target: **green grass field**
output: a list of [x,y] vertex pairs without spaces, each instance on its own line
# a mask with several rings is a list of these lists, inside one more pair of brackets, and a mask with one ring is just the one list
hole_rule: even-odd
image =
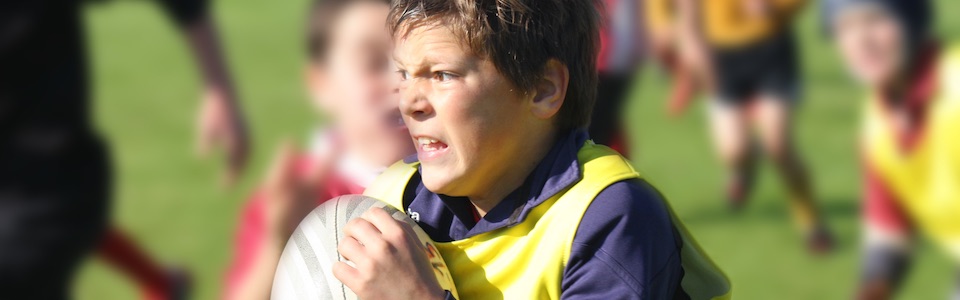
[[[117,1],[89,6],[87,13],[99,127],[112,144],[118,176],[114,214],[115,222],[135,236],[159,260],[191,268],[196,279],[195,299],[214,299],[220,296],[223,270],[231,255],[230,243],[238,209],[281,139],[301,139],[315,122],[306,101],[302,81],[303,54],[301,27],[307,1],[218,1],[216,11],[255,139],[253,166],[240,186],[226,190],[219,185],[219,161],[198,159],[193,150],[193,123],[199,96],[198,78],[187,51],[173,27],[150,1]],[[780,187],[768,167],[747,210],[737,215],[727,211],[722,200],[722,174],[708,139],[702,105],[696,105],[684,119],[672,120],[664,116],[665,81],[654,71],[645,72],[636,89],[628,113],[636,164],[667,196],[680,217],[734,282],[734,296],[739,299],[850,299],[857,277],[859,230],[859,184],[856,132],[861,94],[844,74],[836,57],[819,34],[814,9],[810,9],[798,28],[804,49],[806,98],[798,120],[798,142],[809,162],[825,210],[839,237],[839,250],[825,258],[809,256],[792,227]],[[956,273],[951,263],[926,243],[900,298],[905,299],[945,299]],[[79,299],[131,299],[139,297],[130,282],[93,258],[83,269],[75,286]],[[960,19],[949,19],[948,12],[960,10],[959,2],[939,0],[939,30],[944,37],[960,37]]]

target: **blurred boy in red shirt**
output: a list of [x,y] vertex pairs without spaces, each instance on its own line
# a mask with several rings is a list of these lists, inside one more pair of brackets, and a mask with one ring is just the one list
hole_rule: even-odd
[[415,151],[399,113],[396,80],[390,57],[392,42],[384,23],[390,7],[387,0],[324,0],[315,2],[311,9],[307,26],[309,64],[306,69],[306,80],[313,103],[332,122],[332,126],[314,133],[307,151],[303,152],[284,145],[263,185],[248,202],[242,212],[234,247],[236,252],[227,273],[225,299],[265,299],[269,297],[276,265],[283,247],[298,222],[312,209],[327,199],[349,194],[361,194],[367,185],[388,166]]

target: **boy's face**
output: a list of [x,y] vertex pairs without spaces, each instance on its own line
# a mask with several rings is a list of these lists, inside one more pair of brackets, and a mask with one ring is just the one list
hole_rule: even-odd
[[482,195],[495,181],[496,177],[506,174],[517,163],[510,160],[520,151],[532,128],[539,126],[529,112],[532,97],[520,91],[497,69],[491,60],[480,57],[471,51],[445,26],[418,26],[396,39],[395,56],[400,77],[401,111],[414,141],[422,168],[421,173],[424,185],[433,192],[453,196],[467,196]]
[[881,8],[867,5],[863,5],[847,9],[837,17],[835,28],[836,40],[841,53],[848,67],[856,78],[874,89],[885,88],[893,84],[905,64],[906,59],[906,40],[900,23],[892,16]]
[[360,150],[377,164],[388,165],[414,152],[399,112],[397,88],[391,59],[392,41],[384,24],[389,10],[387,4],[367,2],[357,2],[343,9],[333,27],[328,51],[322,62],[311,67],[309,79],[314,98],[318,105],[330,115],[345,139],[351,139],[367,146]]

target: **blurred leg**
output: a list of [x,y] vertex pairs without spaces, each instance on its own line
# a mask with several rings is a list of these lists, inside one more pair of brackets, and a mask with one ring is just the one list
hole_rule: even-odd
[[728,199],[734,209],[741,208],[749,194],[753,180],[755,160],[755,156],[752,139],[748,127],[746,111],[742,105],[714,98],[710,106],[710,125],[716,150],[722,163],[728,172],[728,180],[730,185],[728,189]]
[[914,237],[912,231],[902,231],[890,230],[874,224],[868,219],[865,231],[865,241],[861,255],[861,262],[860,271],[861,281],[857,292],[856,299],[869,300],[892,299],[912,266]]
[[170,299],[169,294],[172,289],[172,284],[166,271],[152,260],[131,238],[118,228],[113,227],[108,229],[97,249],[99,256],[105,261],[129,277],[140,287],[145,299]]
[[761,95],[758,100],[753,102],[751,120],[757,131],[763,151],[774,163],[778,172],[788,191],[791,206],[796,221],[801,230],[806,233],[811,233],[816,230],[822,221],[817,207],[815,203],[811,183],[805,165],[796,149],[792,140],[792,108],[788,100],[776,98],[779,96]]
[[960,300],[960,272],[957,272],[958,277],[955,281],[954,289],[951,296],[950,300]]

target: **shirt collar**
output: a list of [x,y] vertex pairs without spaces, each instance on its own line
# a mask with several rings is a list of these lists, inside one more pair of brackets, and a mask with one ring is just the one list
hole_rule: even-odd
[[[905,149],[909,149],[917,143],[922,136],[929,109],[936,95],[938,87],[938,64],[940,57],[940,47],[938,42],[933,41],[922,47],[915,61],[914,68],[910,71],[905,92],[901,103],[902,107],[909,117],[910,124],[909,129],[900,136],[899,145]],[[887,96],[883,96],[882,105],[886,107],[895,102]]]

